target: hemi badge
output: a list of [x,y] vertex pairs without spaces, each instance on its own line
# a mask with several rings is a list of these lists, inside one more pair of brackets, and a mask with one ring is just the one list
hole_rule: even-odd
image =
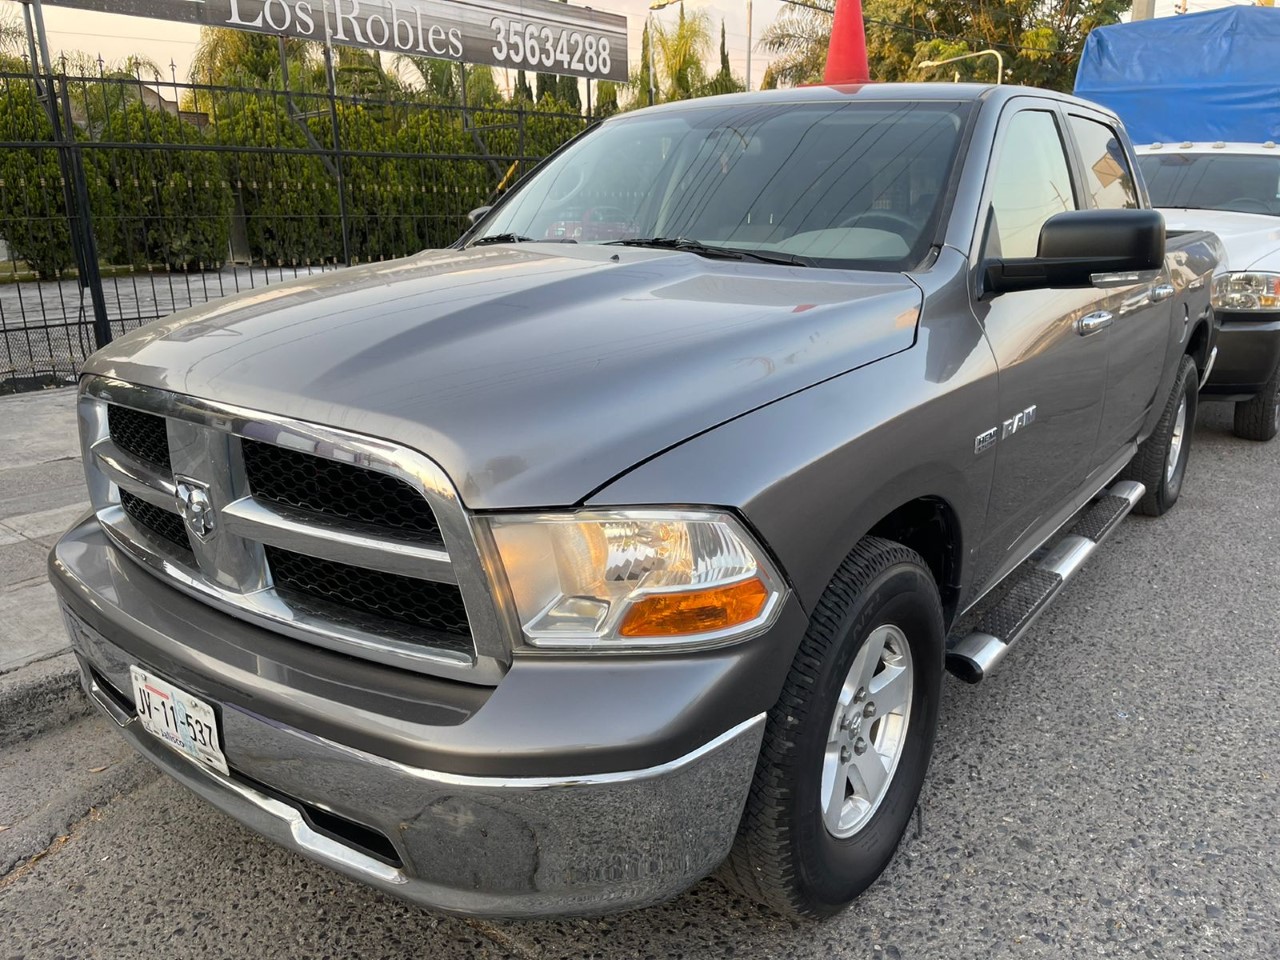
[[974,451],[976,455],[980,454],[995,445],[998,439],[998,428],[994,427],[978,435],[975,439],[975,446]]

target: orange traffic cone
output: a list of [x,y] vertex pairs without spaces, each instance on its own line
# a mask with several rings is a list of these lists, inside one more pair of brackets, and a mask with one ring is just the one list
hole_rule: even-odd
[[824,77],[824,84],[857,84],[869,82],[869,75],[864,24],[860,0],[836,0],[833,25]]

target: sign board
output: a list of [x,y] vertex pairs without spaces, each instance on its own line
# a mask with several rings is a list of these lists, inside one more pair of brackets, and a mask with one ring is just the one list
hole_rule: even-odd
[[628,77],[626,17],[548,0],[44,0],[52,5],[216,27],[239,29],[306,40],[324,41],[388,52],[554,74],[623,81]]

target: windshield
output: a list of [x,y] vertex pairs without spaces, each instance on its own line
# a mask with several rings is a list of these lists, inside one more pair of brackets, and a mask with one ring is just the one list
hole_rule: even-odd
[[1273,215],[1280,215],[1280,157],[1252,155],[1202,154],[1154,154],[1141,157],[1139,163],[1154,207],[1209,209]]
[[553,240],[598,243],[660,239],[690,241],[713,247],[819,265],[903,270],[920,262],[931,240],[969,104],[881,102],[769,103],[756,106],[699,106],[676,112],[643,113],[601,125],[556,156],[520,187],[469,242],[491,238]]

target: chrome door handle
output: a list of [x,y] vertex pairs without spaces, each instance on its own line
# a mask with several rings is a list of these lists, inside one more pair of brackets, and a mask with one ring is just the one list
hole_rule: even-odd
[[1164,283],[1156,286],[1151,291],[1150,296],[1151,302],[1160,302],[1168,299],[1174,296],[1175,290],[1171,284]]
[[1111,324],[1114,316],[1108,311],[1098,311],[1081,317],[1077,322],[1077,331],[1082,336],[1087,336],[1097,332]]

